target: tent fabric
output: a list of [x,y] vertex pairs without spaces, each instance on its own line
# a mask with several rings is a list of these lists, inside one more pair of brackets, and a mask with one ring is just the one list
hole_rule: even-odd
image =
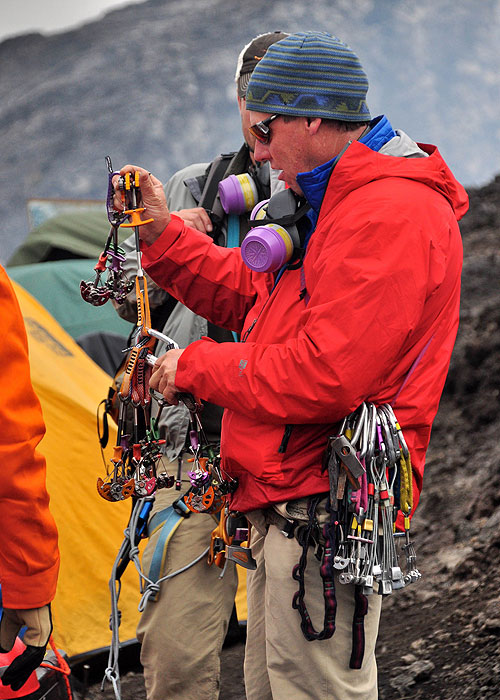
[[[39,448],[47,460],[47,487],[51,498],[50,507],[58,527],[61,564],[57,593],[52,606],[55,642],[70,656],[109,646],[111,638],[109,627],[110,601],[108,583],[113,563],[121,543],[130,513],[130,501],[111,503],[99,497],[96,486],[97,477],[106,474],[96,432],[96,413],[99,402],[106,397],[112,379],[95,364],[39,303],[14,281],[14,286],[22,311],[27,332],[33,386],[40,400],[47,429]],[[135,629],[139,615],[137,608],[139,600],[138,576],[132,564],[123,575],[120,605],[122,620],[119,637],[124,641],[135,638]],[[107,461],[111,457],[113,444],[116,439],[116,429],[113,423],[110,427],[110,444],[106,451]]]
[[109,376],[114,376],[125,358],[123,352],[125,345],[123,336],[114,333],[103,331],[84,334],[77,339],[78,344],[94,362],[96,362]]
[[[47,486],[51,499],[50,506],[58,527],[61,564],[57,593],[52,606],[55,641],[71,658],[110,646],[111,637],[109,626],[110,600],[108,583],[113,563],[123,538],[123,532],[129,519],[131,500],[113,503],[104,500],[97,494],[96,481],[106,473],[96,431],[96,407],[107,395],[112,378],[98,367],[39,302],[14,281],[27,332],[33,386],[40,400],[47,429],[39,448],[47,460]],[[135,630],[139,615],[137,608],[140,599],[138,574],[130,563],[123,576],[119,607],[121,611],[120,640],[126,643],[135,639]],[[246,620],[246,572],[237,566],[240,580],[236,601],[239,621]],[[116,437],[116,427],[111,420],[109,444],[103,457],[108,465]]]
[[[67,212],[54,216],[32,230],[26,239],[15,251],[7,263],[7,267],[68,258],[92,258],[97,260],[103,248],[110,228],[104,205],[102,211],[89,209],[84,211],[74,212]],[[121,229],[119,238],[122,240],[130,235],[130,229]]]
[[[82,280],[94,279],[94,263],[88,259],[71,259],[64,260],[30,264],[6,268],[8,275],[38,300],[74,339],[92,332],[105,331],[115,333],[124,337],[123,347],[126,347],[126,342],[132,328],[131,324],[119,317],[110,300],[99,308],[87,303],[82,299],[79,287]],[[101,241],[101,252],[103,245]]]

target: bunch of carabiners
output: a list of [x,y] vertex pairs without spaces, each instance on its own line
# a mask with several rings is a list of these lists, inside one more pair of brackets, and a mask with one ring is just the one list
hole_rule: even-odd
[[[110,157],[106,157],[108,173],[108,187],[106,206],[111,228],[104,250],[95,268],[96,276],[92,282],[81,282],[80,288],[83,298],[96,306],[101,305],[111,298],[121,303],[135,285],[124,276],[121,265],[125,258],[118,246],[118,227],[134,228],[137,265],[135,292],[137,307],[137,326],[132,338],[132,345],[123,351],[128,353],[122,382],[118,394],[119,401],[116,445],[105,478],[97,478],[97,489],[100,496],[109,501],[120,501],[133,496],[138,498],[152,496],[157,489],[174,487],[175,479],[162,466],[164,440],[159,439],[158,422],[165,403],[162,397],[150,391],[149,382],[153,366],[157,360],[152,351],[157,338],[166,342],[166,350],[179,348],[175,341],[152,328],[146,277],[143,273],[140,246],[139,227],[149,223],[152,219],[142,220],[143,207],[138,173],[127,173],[123,176],[113,170]],[[234,489],[234,482],[223,478],[220,468],[220,457],[214,453],[207,441],[200,420],[201,403],[188,394],[180,394],[179,398],[189,410],[191,424],[190,444],[194,466],[190,473],[191,488],[184,498],[188,509],[198,512],[215,513],[222,509],[227,495]],[[114,205],[115,189],[113,181],[117,176],[123,211],[116,211]],[[127,411],[131,406],[133,413],[133,425],[131,434],[125,433]],[[159,411],[152,418],[151,403],[152,397],[159,403]],[[107,269],[107,280],[103,281],[102,274]]]
[[127,228],[136,224],[127,221],[132,212],[137,209],[136,203],[132,201],[133,189],[129,173],[127,179],[121,178],[120,183],[123,205],[123,211],[119,212],[114,207],[113,203],[115,192],[113,184],[113,177],[120,174],[113,171],[110,159],[107,155],[106,160],[108,171],[108,188],[106,202],[107,215],[111,228],[103,250],[94,268],[95,276],[90,280],[80,282],[80,290],[82,298],[87,302],[95,306],[100,306],[106,303],[109,299],[113,299],[118,303],[122,304],[133,288],[133,281],[129,280],[123,270],[125,255],[118,243],[118,229],[122,226]]
[[[111,298],[122,303],[135,284],[126,278],[121,269],[121,264],[125,259],[117,244],[119,227],[134,228],[135,234],[138,267],[135,282],[137,310],[137,324],[131,347],[124,349],[128,352],[122,384],[118,393],[119,405],[117,440],[112,458],[105,479],[98,478],[97,485],[98,492],[105,500],[120,501],[132,496],[141,497],[152,495],[157,487],[162,441],[151,427],[151,397],[149,389],[152,349],[156,339],[149,334],[150,316],[146,277],[142,271],[138,227],[153,221],[142,219],[141,197],[138,173],[127,173],[123,176],[113,171],[110,158],[106,157],[108,172],[108,190],[106,204],[111,230],[103,252],[96,267],[96,277],[93,283],[81,283],[82,297],[95,305],[101,305]],[[134,416],[132,434],[124,434],[125,416],[128,405],[132,407]],[[114,190],[113,179],[118,176],[118,188],[121,195],[123,211],[116,211],[114,207]],[[162,473],[164,485],[173,485],[174,478]],[[105,284],[100,276],[106,268],[109,272]]]
[[200,513],[215,514],[220,512],[226,503],[228,495],[236,489],[237,481],[223,474],[221,466],[221,457],[213,448],[206,438],[200,421],[198,405],[190,395],[179,395],[189,410],[191,423],[189,435],[190,449],[192,456],[190,460],[193,464],[193,468],[188,473],[191,486],[187,493],[183,496],[184,503],[190,511]]
[[[375,586],[379,594],[386,595],[420,579],[421,575],[417,568],[414,545],[410,538],[410,517],[413,507],[412,476],[411,460],[401,427],[390,404],[378,406],[365,402],[355,412],[345,419],[338,435],[330,439],[329,461],[337,464],[336,476],[330,496],[337,499],[339,531],[338,547],[334,559],[334,568],[341,572],[339,576],[340,583],[361,585],[364,594],[372,594]],[[399,510],[404,515],[404,532],[396,531],[396,520]],[[404,570],[400,564],[400,552],[404,560]]]

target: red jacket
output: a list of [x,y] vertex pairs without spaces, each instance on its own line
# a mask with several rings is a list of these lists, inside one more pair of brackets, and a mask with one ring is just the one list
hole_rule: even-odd
[[1,375],[0,432],[0,516],[2,529],[0,551],[0,579],[4,607],[22,609],[41,607],[51,601],[55,595],[59,564],[56,526],[49,510],[49,501],[45,481],[46,468],[45,459],[36,449],[46,430],[39,401],[32,389],[25,327],[17,299],[4,269],[0,265],[0,301],[3,321],[0,371]]
[[[321,474],[321,457],[334,425],[364,401],[376,403],[392,402],[412,455],[417,502],[422,483],[425,456],[458,327],[462,247],[457,221],[467,210],[468,200],[464,189],[454,178],[435,147],[422,146],[429,158],[406,158],[382,155],[357,142],[351,145],[333,170],[301,270],[287,270],[273,290],[274,276],[247,270],[238,251],[213,247],[211,239],[174,219],[155,243],[144,251],[144,267],[156,282],[208,320],[241,332],[245,342],[217,344],[205,338],[190,345],[180,358],[176,379],[177,387],[225,407],[221,443],[224,470],[240,480],[232,501],[232,508],[243,512],[328,490],[327,476]],[[279,451],[287,424],[293,426],[285,452]],[[301,295],[304,275],[309,299]]]

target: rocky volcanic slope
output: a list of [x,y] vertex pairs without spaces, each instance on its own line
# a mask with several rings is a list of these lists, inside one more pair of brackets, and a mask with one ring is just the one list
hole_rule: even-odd
[[[469,190],[470,210],[461,224],[464,246],[464,263],[461,324],[449,375],[435,425],[428,454],[423,496],[412,526],[417,549],[418,567],[424,576],[419,582],[385,599],[378,650],[380,700],[457,700],[497,700],[500,696],[500,608],[497,578],[500,560],[500,430],[499,399],[500,377],[500,255],[499,251],[500,213],[500,175],[484,188]],[[242,681],[243,646],[241,642],[224,650],[221,700],[244,700]],[[145,696],[142,675],[136,672],[124,675],[122,685],[122,700],[142,700]],[[109,686],[103,695],[97,686],[91,686],[86,700],[114,698]]]
[[378,650],[381,700],[402,698],[454,700],[459,697],[477,700],[497,700],[500,696],[500,608],[497,577],[500,559],[500,423],[499,400],[500,376],[500,262],[499,243],[500,221],[500,176],[482,189],[469,190],[470,210],[461,224],[464,248],[464,269],[462,279],[461,324],[447,382],[434,427],[427,460],[422,501],[412,522],[423,580],[384,601],[383,621]]

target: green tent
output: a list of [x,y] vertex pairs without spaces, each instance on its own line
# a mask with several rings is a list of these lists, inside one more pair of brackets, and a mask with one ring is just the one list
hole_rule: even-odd
[[[106,332],[128,337],[132,326],[120,318],[109,301],[101,307],[95,307],[83,301],[80,294],[80,282],[94,280],[94,267],[105,245],[110,229],[104,205],[100,209],[74,207],[45,220],[31,231],[26,239],[13,254],[6,266],[8,274],[43,305],[67,332],[76,340],[87,333]],[[130,235],[130,228],[119,229],[119,240],[122,241]]]
[[[133,325],[120,318],[110,301],[99,307],[94,307],[83,300],[80,293],[80,281],[92,281],[95,277],[94,267],[104,248],[110,229],[104,205],[99,209],[78,207],[68,208],[35,227],[9,260],[6,267],[9,276],[40,302],[69,334],[73,337],[89,356],[107,372],[113,375],[123,355]],[[130,236],[130,228],[119,229],[119,242]]]
[[[7,267],[71,258],[89,258],[97,260],[104,246],[110,227],[103,204],[102,211],[92,209],[68,211],[48,219],[31,231],[26,239],[13,254],[7,263]],[[121,229],[120,234],[120,240],[128,237],[131,232],[127,229]]]
[[38,263],[6,268],[8,275],[39,301],[69,334],[76,340],[81,336],[93,332],[112,332],[127,338],[132,328],[130,323],[120,318],[110,301],[99,307],[94,307],[82,299],[80,292],[80,281],[94,279],[94,269],[95,261],[87,259],[70,259]]

